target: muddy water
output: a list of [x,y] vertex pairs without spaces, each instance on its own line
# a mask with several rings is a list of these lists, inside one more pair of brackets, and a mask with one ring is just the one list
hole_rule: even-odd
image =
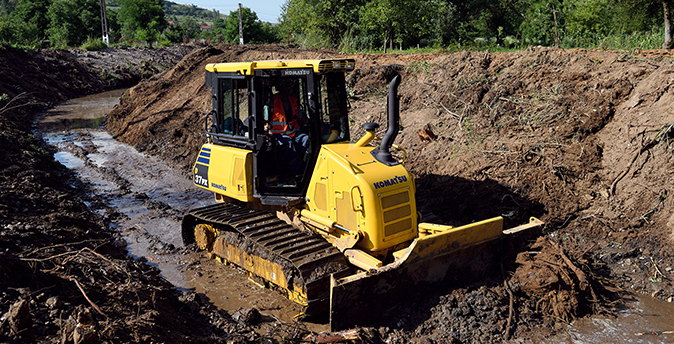
[[641,295],[625,300],[625,308],[618,311],[617,317],[606,317],[598,316],[590,318],[579,319],[573,322],[558,336],[543,340],[548,343],[600,343],[611,344],[634,343],[674,343],[674,304],[650,297]]
[[[41,119],[39,127],[46,141],[57,149],[55,159],[74,171],[90,190],[91,198],[88,205],[111,221],[111,225],[119,230],[127,242],[127,249],[131,255],[159,268],[164,277],[179,288],[192,289],[207,296],[214,305],[231,313],[240,308],[254,307],[260,310],[265,320],[272,321],[276,318],[288,322],[301,312],[301,308],[281,296],[250,281],[242,271],[207,258],[202,252],[193,253],[183,252],[180,225],[182,214],[192,208],[214,203],[212,194],[196,187],[179,171],[159,160],[138,152],[132,147],[114,140],[109,133],[99,127],[106,115],[117,103],[124,90],[117,90],[74,100],[50,110]],[[322,330],[328,327],[320,324],[308,324],[311,329]]]

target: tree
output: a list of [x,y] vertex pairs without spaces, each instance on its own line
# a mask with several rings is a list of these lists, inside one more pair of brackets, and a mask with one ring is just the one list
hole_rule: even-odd
[[[445,24],[451,22],[452,11],[453,7],[439,0],[407,1],[383,0],[373,0],[362,7],[359,25],[361,31],[367,35],[373,34],[382,40],[385,53],[387,43],[392,44],[395,40],[402,49],[403,44],[410,45],[418,45],[423,37],[437,38],[441,35],[441,30],[449,28]],[[449,16],[449,22],[441,16]]]
[[163,7],[163,0],[120,0],[121,8],[119,14],[119,19],[122,26],[122,34],[126,40],[138,39],[148,41],[150,45],[156,40],[163,31],[167,24],[165,18]]
[[363,31],[378,36],[382,39],[384,52],[386,53],[387,45],[388,42],[393,40],[393,38],[398,32],[400,25],[396,20],[396,14],[397,10],[393,4],[398,3],[394,0],[374,0],[363,6],[362,15],[360,19],[360,25],[363,29]]
[[51,41],[51,46],[64,47],[79,45],[86,41],[88,37],[95,37],[101,35],[100,6],[100,2],[96,0],[62,0],[60,1],[55,1],[49,8],[47,13],[49,18],[49,27],[46,31]]
[[505,36],[512,35],[517,35],[521,24],[530,4],[531,0],[476,0],[468,1],[450,0],[457,8],[458,15],[461,19],[458,30],[460,41],[472,41],[477,38],[481,38],[490,40],[494,38],[497,44],[502,44]]
[[521,22],[520,29],[522,35],[522,39],[526,44],[541,45],[549,46],[554,44],[559,41],[559,36],[563,21],[564,14],[561,9],[562,9],[561,3],[557,0],[534,0],[528,8],[524,15],[525,20]]
[[446,45],[458,38],[458,27],[460,20],[457,14],[457,9],[455,5],[449,2],[439,1],[436,14],[434,18],[431,18],[432,27],[433,27],[432,33],[437,44],[444,44]]
[[289,0],[282,6],[281,17],[281,25],[280,32],[286,37],[290,37],[297,34],[303,35],[312,34],[324,37],[328,40],[329,44],[332,48],[337,48],[340,42],[348,30],[359,23],[361,8],[368,1],[364,0]]
[[180,25],[182,29],[184,39],[194,39],[198,37],[200,33],[200,24],[192,17],[186,17],[184,21]]
[[663,49],[671,49],[674,47],[674,43],[672,41],[671,15],[670,11],[671,7],[671,0],[662,0],[663,7],[664,21],[664,36]]
[[18,19],[24,22],[36,25],[40,32],[44,32],[48,27],[49,23],[49,19],[47,15],[48,7],[49,9],[53,1],[49,0],[21,0],[13,11],[13,15]]
[[673,49],[671,21],[671,0],[617,0],[617,9],[614,17],[618,27],[625,32],[647,31],[664,27],[663,49]]
[[566,16],[566,27],[569,32],[576,32],[582,34],[591,34],[595,33],[606,34],[609,30],[611,24],[610,19],[612,17],[606,15],[607,9],[610,8],[609,4],[609,0],[572,0],[564,2],[564,9]]
[[16,7],[17,7],[20,1],[21,0],[0,0],[0,15],[11,15]]
[[0,14],[0,42],[3,43],[28,45],[29,46],[34,46],[38,44],[39,30],[36,24],[26,23],[13,16],[4,14]]
[[[242,7],[241,11],[242,23],[244,38],[244,42],[249,43],[268,43],[275,42],[276,38],[272,32],[271,25],[266,26],[258,19],[257,14],[246,7]],[[225,22],[225,26],[222,32],[224,36],[225,42],[232,44],[239,44],[239,12],[237,10],[230,12],[229,16]]]

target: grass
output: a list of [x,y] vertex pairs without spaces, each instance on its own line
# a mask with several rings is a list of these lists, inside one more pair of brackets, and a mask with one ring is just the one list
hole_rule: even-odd
[[405,68],[408,73],[416,74],[417,73],[422,73],[427,75],[431,75],[430,74],[433,68],[433,65],[432,65],[426,61],[419,61],[417,62],[411,62],[406,65]]
[[113,74],[104,69],[102,69],[100,73],[101,78],[102,78],[105,80],[112,80],[116,78],[117,77]]
[[464,77],[462,74],[457,80],[454,88],[459,91],[465,89],[466,89],[475,84],[483,83],[487,81],[487,78],[483,75],[477,75],[470,77]]
[[80,48],[81,50],[90,51],[98,51],[106,49],[109,46],[100,38],[95,38],[89,37],[86,42],[81,45]]
[[655,137],[655,141],[658,141],[657,146],[659,146],[665,141],[666,141],[668,150],[671,147],[669,138],[674,134],[673,127],[674,129],[674,123],[671,123],[671,124],[663,126],[660,130],[656,135]]
[[[644,31],[628,33],[624,32],[612,32],[607,34],[595,33],[570,33],[560,37],[561,46],[565,49],[581,48],[586,49],[622,50],[634,52],[640,50],[661,49],[664,35],[664,28],[657,27],[649,31]],[[452,43],[445,46],[409,47],[402,50],[395,48],[386,50],[390,53],[410,54],[429,53],[450,53],[464,51],[499,52],[514,52],[523,50],[532,45],[517,40],[508,35],[507,46],[496,44],[494,39],[475,37],[472,41],[468,40],[462,44],[458,43]],[[371,49],[354,49],[347,45],[343,50],[348,53],[379,54],[385,52],[380,45]],[[554,46],[552,43],[546,46]]]

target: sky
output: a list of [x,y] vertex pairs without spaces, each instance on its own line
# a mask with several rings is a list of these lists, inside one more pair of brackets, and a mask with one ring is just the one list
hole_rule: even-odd
[[251,0],[231,1],[203,0],[172,0],[173,2],[188,5],[192,5],[209,10],[217,10],[222,14],[228,15],[232,11],[238,10],[238,4],[241,3],[243,7],[249,8],[257,14],[258,18],[262,21],[274,23],[278,23],[281,11],[281,7],[287,0]]

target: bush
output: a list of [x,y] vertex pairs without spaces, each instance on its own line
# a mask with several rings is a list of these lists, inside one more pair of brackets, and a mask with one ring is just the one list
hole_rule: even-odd
[[86,42],[81,45],[80,48],[81,50],[92,51],[97,51],[105,49],[108,47],[106,43],[100,38],[93,38],[89,37]]

